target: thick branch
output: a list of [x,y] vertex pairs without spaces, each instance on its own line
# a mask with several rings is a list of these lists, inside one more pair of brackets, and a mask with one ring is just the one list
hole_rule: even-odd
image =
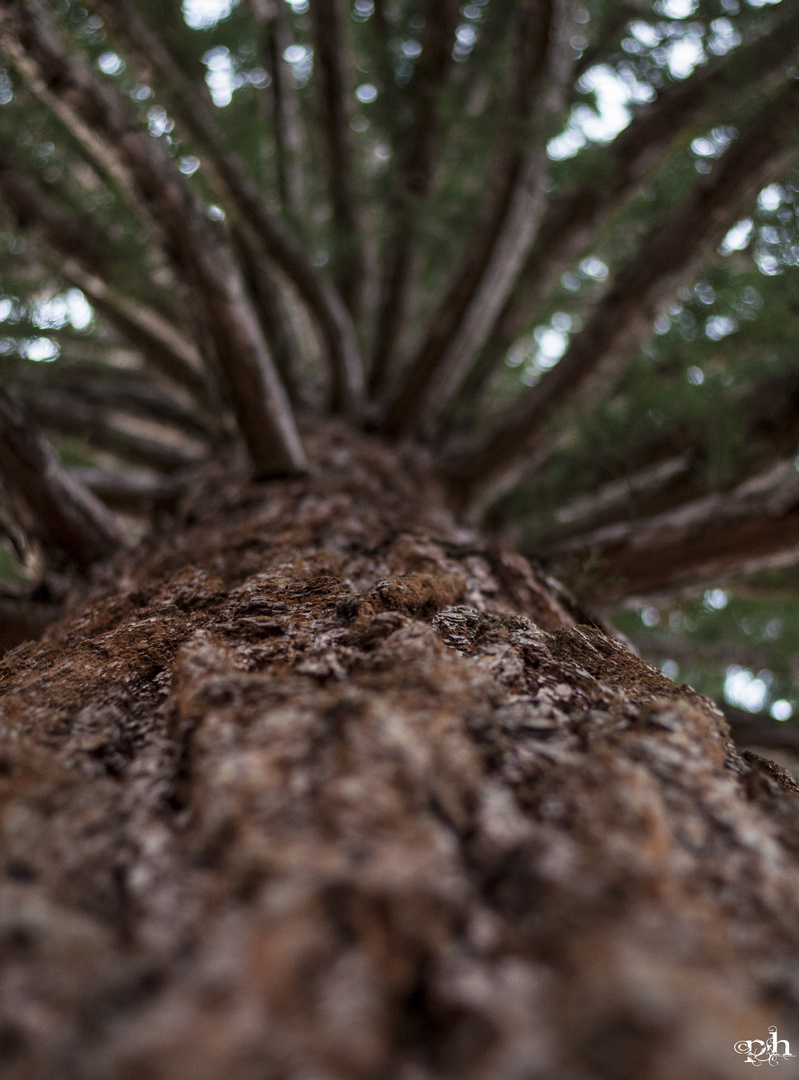
[[264,265],[266,261],[261,251],[248,244],[238,230],[234,236],[234,245],[261,328],[268,343],[277,368],[292,404],[302,404],[299,345],[286,309],[285,298],[272,273],[272,268]]
[[605,606],[638,604],[662,597],[687,595],[711,582],[718,582],[762,571],[793,566],[799,564],[799,480],[792,457],[757,476],[750,478],[731,492],[715,493],[642,520],[610,525],[552,547],[546,553],[547,560],[586,578],[575,587],[583,601]]
[[122,536],[110,512],[60,466],[53,449],[15,398],[0,386],[0,479],[13,498],[25,508],[25,529],[30,529],[47,549],[82,570],[86,570],[90,564],[113,553],[122,545]]
[[[612,461],[605,462],[607,480],[599,486],[586,490],[556,510],[553,522],[536,529],[537,545],[542,552],[561,546],[570,537],[587,533],[601,526],[651,516],[695,500],[707,493],[696,468],[706,454],[706,424],[680,417],[673,426],[648,431],[644,437],[620,444]],[[793,452],[796,444],[799,407],[799,373],[790,370],[749,384],[741,384],[729,392],[727,408],[734,411],[746,452],[741,458],[736,484],[767,471]],[[590,445],[580,450],[571,463],[575,475],[580,476],[589,468],[592,451]]]
[[738,48],[716,62],[698,69],[691,77],[665,90],[654,102],[642,109],[629,125],[604,151],[597,153],[597,174],[603,178],[604,184],[586,184],[558,198],[549,209],[512,294],[506,302],[492,330],[485,349],[487,362],[498,363],[528,326],[531,313],[565,271],[586,248],[611,215],[662,158],[674,150],[674,139],[682,132],[688,141],[700,124],[710,123],[730,100],[734,100],[742,85],[761,91],[784,79],[787,60],[797,53],[799,37],[799,11],[795,11],[750,45]]
[[554,515],[560,536],[564,531],[567,535],[591,526],[597,520],[621,511],[628,511],[631,503],[639,499],[648,499],[669,485],[678,477],[683,477],[690,469],[694,458],[690,451],[666,457],[576,498],[558,509]]
[[422,344],[412,362],[406,379],[388,410],[383,429],[393,434],[429,427],[446,406],[483,343],[514,282],[544,210],[547,169],[546,141],[555,118],[562,112],[573,53],[567,37],[571,18],[571,3],[550,0],[529,0],[520,13],[513,73],[508,105],[508,122],[496,149],[479,223],[456,272],[435,309]]
[[193,295],[197,312],[204,320],[231,397],[236,418],[257,471],[264,476],[304,469],[305,459],[288,402],[263,340],[236,267],[213,233],[201,207],[163,147],[144,130],[116,91],[84,62],[65,53],[42,21],[39,5],[31,3],[22,10],[11,0],[0,0],[0,41],[37,94],[52,105],[79,138],[85,139],[113,162],[115,175],[120,176],[165,235],[170,254]]
[[669,217],[644,240],[637,254],[619,270],[603,300],[557,366],[521,397],[488,438],[453,470],[454,477],[475,503],[490,502],[517,482],[534,452],[540,453],[545,438],[543,426],[556,410],[566,407],[572,412],[590,396],[596,399],[607,393],[631,349],[649,337],[654,317],[669,303],[680,284],[691,279],[762,187],[781,175],[796,156],[795,133],[799,123],[799,84],[792,82],[753,121],[707,176],[701,177]]
[[170,382],[187,390],[203,405],[209,404],[211,397],[206,376],[201,369],[202,359],[194,343],[153,308],[122,294],[72,258],[63,257],[58,266],[59,272],[84,292],[96,309],[142,356],[145,366],[165,376]]
[[361,236],[361,224],[357,206],[348,112],[346,105],[346,69],[343,21],[338,0],[311,0],[311,15],[318,96],[319,133],[327,169],[327,184],[332,214],[335,276],[340,293],[353,317],[357,318],[361,312],[365,274],[365,264]]
[[719,669],[733,665],[740,665],[754,671],[769,667],[773,662],[774,650],[766,645],[758,646],[748,643],[725,642],[712,643],[697,641],[689,637],[648,634],[639,636],[631,635],[631,640],[636,652],[650,662],[659,663],[666,659],[674,660],[686,668],[712,666]]
[[[382,394],[392,368],[398,336],[407,312],[413,252],[418,232],[419,205],[429,191],[439,144],[440,118],[438,114],[440,91],[450,66],[453,34],[458,13],[456,0],[430,0],[420,43],[422,50],[408,93],[412,111],[410,126],[402,141],[402,156],[394,184],[381,269],[381,284],[370,378],[370,392],[376,397]],[[375,18],[385,18],[381,3],[375,6]],[[383,25],[383,38],[387,29]]]
[[226,138],[211,111],[210,103],[184,74],[157,37],[149,31],[126,0],[95,0],[95,5],[120,35],[127,52],[158,72],[169,94],[171,106],[180,120],[200,144],[204,172],[209,185],[234,218],[234,223],[248,242],[257,242],[296,287],[318,324],[329,358],[333,380],[333,404],[338,410],[357,407],[363,388],[362,361],[349,313],[335,289],[311,264],[299,243],[283,223],[267,206],[240,159],[229,151]]

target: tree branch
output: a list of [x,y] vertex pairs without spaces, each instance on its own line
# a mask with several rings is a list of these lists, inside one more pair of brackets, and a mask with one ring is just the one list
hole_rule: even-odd
[[120,471],[116,472],[92,468],[72,468],[69,473],[111,509],[130,514],[150,516],[155,510],[171,509],[184,490],[185,484],[183,478],[175,473],[169,477],[155,477]]
[[338,0],[312,0],[310,13],[317,73],[319,132],[327,168],[327,185],[332,214],[334,251],[333,255],[334,273],[340,294],[353,317],[357,319],[361,313],[365,278],[365,262],[362,245],[360,216],[356,207],[356,196],[348,112],[346,104],[346,70],[344,34]]
[[636,652],[653,664],[668,659],[676,661],[685,667],[708,666],[723,668],[736,664],[754,671],[769,667],[773,663],[774,649],[767,646],[757,646],[747,643],[725,642],[713,643],[701,642],[685,636],[650,635],[630,636]]
[[101,239],[86,221],[79,222],[56,206],[32,181],[16,172],[4,152],[0,157],[0,197],[20,230],[49,253],[56,269],[87,295],[97,309],[141,351],[146,363],[160,371],[171,381],[189,390],[201,400],[207,400],[208,394],[199,355],[194,345],[158,312],[139,301],[120,295],[108,282],[108,256]]
[[15,596],[7,595],[4,588],[0,594],[0,654],[9,650],[25,641],[36,640],[40,637],[49,624],[57,618],[61,611],[61,606],[55,603],[36,600],[29,595],[30,590],[25,590],[26,595]]
[[265,260],[261,252],[248,243],[237,229],[233,237],[234,247],[262,330],[269,344],[276,366],[289,397],[294,405],[302,404],[299,347],[292,325],[286,310],[284,295],[274,279],[272,268],[264,266]]
[[4,388],[0,387],[0,479],[16,503],[24,508],[23,528],[34,535],[50,553],[57,552],[59,558],[84,571],[94,562],[110,555],[123,544],[122,536],[110,512],[61,467],[53,449],[40,433],[19,402]]
[[114,371],[108,373],[112,378],[102,378],[95,365],[76,363],[60,363],[54,371],[26,370],[17,383],[19,394],[35,399],[38,394],[51,392],[75,399],[77,406],[89,406],[101,411],[118,412],[168,425],[194,440],[211,441],[216,434],[202,415],[180,403],[135,373]]
[[141,63],[155,69],[163,81],[176,116],[199,143],[205,176],[216,197],[230,211],[234,225],[248,242],[257,243],[280,268],[302,296],[319,328],[328,354],[333,382],[333,407],[342,410],[356,409],[363,393],[363,368],[355,333],[349,313],[335,289],[311,264],[301,246],[282,221],[271,212],[238,157],[229,151],[224,134],[212,114],[210,102],[184,74],[160,41],[141,21],[127,0],[92,0],[124,42],[124,49]]
[[297,220],[302,212],[304,201],[303,180],[300,165],[302,150],[302,131],[299,121],[299,106],[283,55],[289,41],[285,25],[285,10],[280,0],[250,0],[250,6],[257,26],[263,63],[271,78],[272,117],[274,130],[275,158],[278,192],[284,213],[290,220]]
[[781,569],[799,564],[799,478],[792,457],[739,484],[732,492],[714,493],[647,518],[605,526],[546,550],[547,562],[559,566],[566,577],[582,576],[583,581],[573,585],[583,601],[604,606],[633,605],[691,594],[711,582],[719,582],[765,570]]
[[171,472],[184,469],[197,462],[199,456],[181,448],[140,435],[136,435],[116,427],[104,413],[98,410],[97,405],[75,393],[43,386],[33,387],[19,386],[16,391],[33,418],[43,427],[64,434],[85,438],[90,446],[105,450],[117,456],[162,472]]
[[112,163],[114,172],[164,233],[171,258],[185,280],[206,323],[221,371],[229,389],[236,418],[258,474],[265,475],[296,472],[305,467],[305,458],[288,402],[265,346],[236,267],[224,248],[219,244],[201,208],[163,147],[141,128],[132,112],[112,87],[80,59],[66,54],[43,22],[39,4],[31,2],[21,9],[11,0],[0,0],[0,39],[3,48],[37,94],[52,106],[73,132]]
[[[418,233],[419,205],[429,191],[439,144],[440,120],[438,113],[440,90],[445,81],[451,62],[452,39],[458,14],[457,0],[430,0],[420,43],[422,51],[408,91],[412,113],[410,124],[402,139],[403,150],[389,207],[387,238],[383,251],[380,293],[370,375],[370,391],[373,397],[381,397],[393,366],[398,336],[406,316],[414,246]],[[379,0],[375,8],[375,17],[384,14]]]
[[559,363],[534,386],[524,393],[483,443],[463,458],[452,470],[453,479],[470,503],[485,505],[516,484],[533,453],[541,454],[545,440],[543,425],[560,407],[574,411],[589,397],[604,397],[631,349],[649,337],[653,320],[683,282],[691,279],[747,206],[751,205],[760,189],[783,173],[797,154],[794,135],[799,123],[799,84],[792,82],[762,110],[706,176],[701,177],[664,222],[644,239],[637,254],[618,271],[607,293]]
[[777,721],[766,714],[752,714],[725,704],[721,706],[728,723],[733,740],[738,746],[751,746],[767,749],[785,750],[794,753],[799,752],[799,724]]
[[628,512],[630,503],[638,499],[648,499],[658,494],[676,479],[684,476],[690,471],[694,456],[689,450],[677,455],[671,455],[584,494],[559,508],[555,514],[558,537],[568,536],[620,511]]
[[573,8],[567,0],[529,0],[520,13],[514,67],[508,105],[508,122],[496,150],[480,221],[457,270],[434,312],[422,343],[398,393],[389,406],[383,426],[391,434],[418,431],[432,425],[446,407],[484,341],[513,284],[544,211],[547,168],[546,142],[554,120],[562,112],[573,53],[567,37]]
[[749,45],[738,48],[665,91],[641,111],[605,150],[596,152],[597,174],[605,178],[603,185],[586,184],[554,200],[543,221],[535,243],[526,260],[515,287],[494,324],[485,346],[486,366],[498,363],[529,325],[530,313],[584,250],[620,204],[628,198],[657,162],[674,150],[674,139],[680,136],[689,141],[698,126],[718,118],[719,109],[735,99],[741,85],[764,92],[784,80],[786,62],[799,51],[799,11],[794,11]]

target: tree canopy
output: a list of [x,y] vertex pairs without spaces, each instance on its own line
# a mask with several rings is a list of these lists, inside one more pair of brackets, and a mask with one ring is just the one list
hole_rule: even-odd
[[266,0],[158,2],[154,0],[0,0],[0,195],[1,509],[8,616],[27,628],[55,600],[64,580],[136,536],[178,497],[191,468],[233,437],[243,438],[258,477],[291,475],[307,468],[297,419],[337,412],[355,426],[427,445],[458,507],[518,536],[523,550],[555,572],[589,608],[606,612],[666,671],[747,708],[768,708],[784,720],[795,706],[799,540],[798,367],[794,344],[799,313],[799,12],[786,0],[473,0],[461,6],[449,0]]

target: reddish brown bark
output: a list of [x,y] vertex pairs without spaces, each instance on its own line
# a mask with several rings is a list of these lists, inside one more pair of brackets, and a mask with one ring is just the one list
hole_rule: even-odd
[[[123,1080],[320,1076],[492,1080],[612,1077],[618,1080],[732,1080],[743,1074],[732,1044],[778,1026],[780,1037],[797,1040],[799,806],[795,784],[777,768],[734,752],[723,719],[703,697],[675,684],[590,626],[577,626],[524,562],[452,521],[423,462],[333,427],[306,438],[315,462],[312,478],[252,486],[231,461],[219,461],[198,478],[174,526],[107,570],[38,645],[23,646],[0,663],[0,1011],[4,1080]],[[797,1077],[793,1060],[784,1060],[781,1076]]]

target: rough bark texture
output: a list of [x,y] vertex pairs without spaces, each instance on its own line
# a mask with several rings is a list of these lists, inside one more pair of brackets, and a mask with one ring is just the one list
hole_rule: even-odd
[[[520,557],[455,524],[424,461],[331,426],[306,437],[313,464],[308,479],[247,483],[242,462],[220,460],[197,477],[173,526],[100,571],[92,588],[38,644],[23,645],[0,663],[0,1059],[4,1080],[192,1080],[290,1078],[433,1080],[590,1080],[607,1077],[679,1080],[746,1076],[732,1043],[762,1036],[775,1023],[782,1038],[797,1038],[799,930],[799,810],[794,783],[776,767],[735,753],[716,709],[574,617]],[[785,1060],[780,1075],[797,1076],[793,1060]]]

